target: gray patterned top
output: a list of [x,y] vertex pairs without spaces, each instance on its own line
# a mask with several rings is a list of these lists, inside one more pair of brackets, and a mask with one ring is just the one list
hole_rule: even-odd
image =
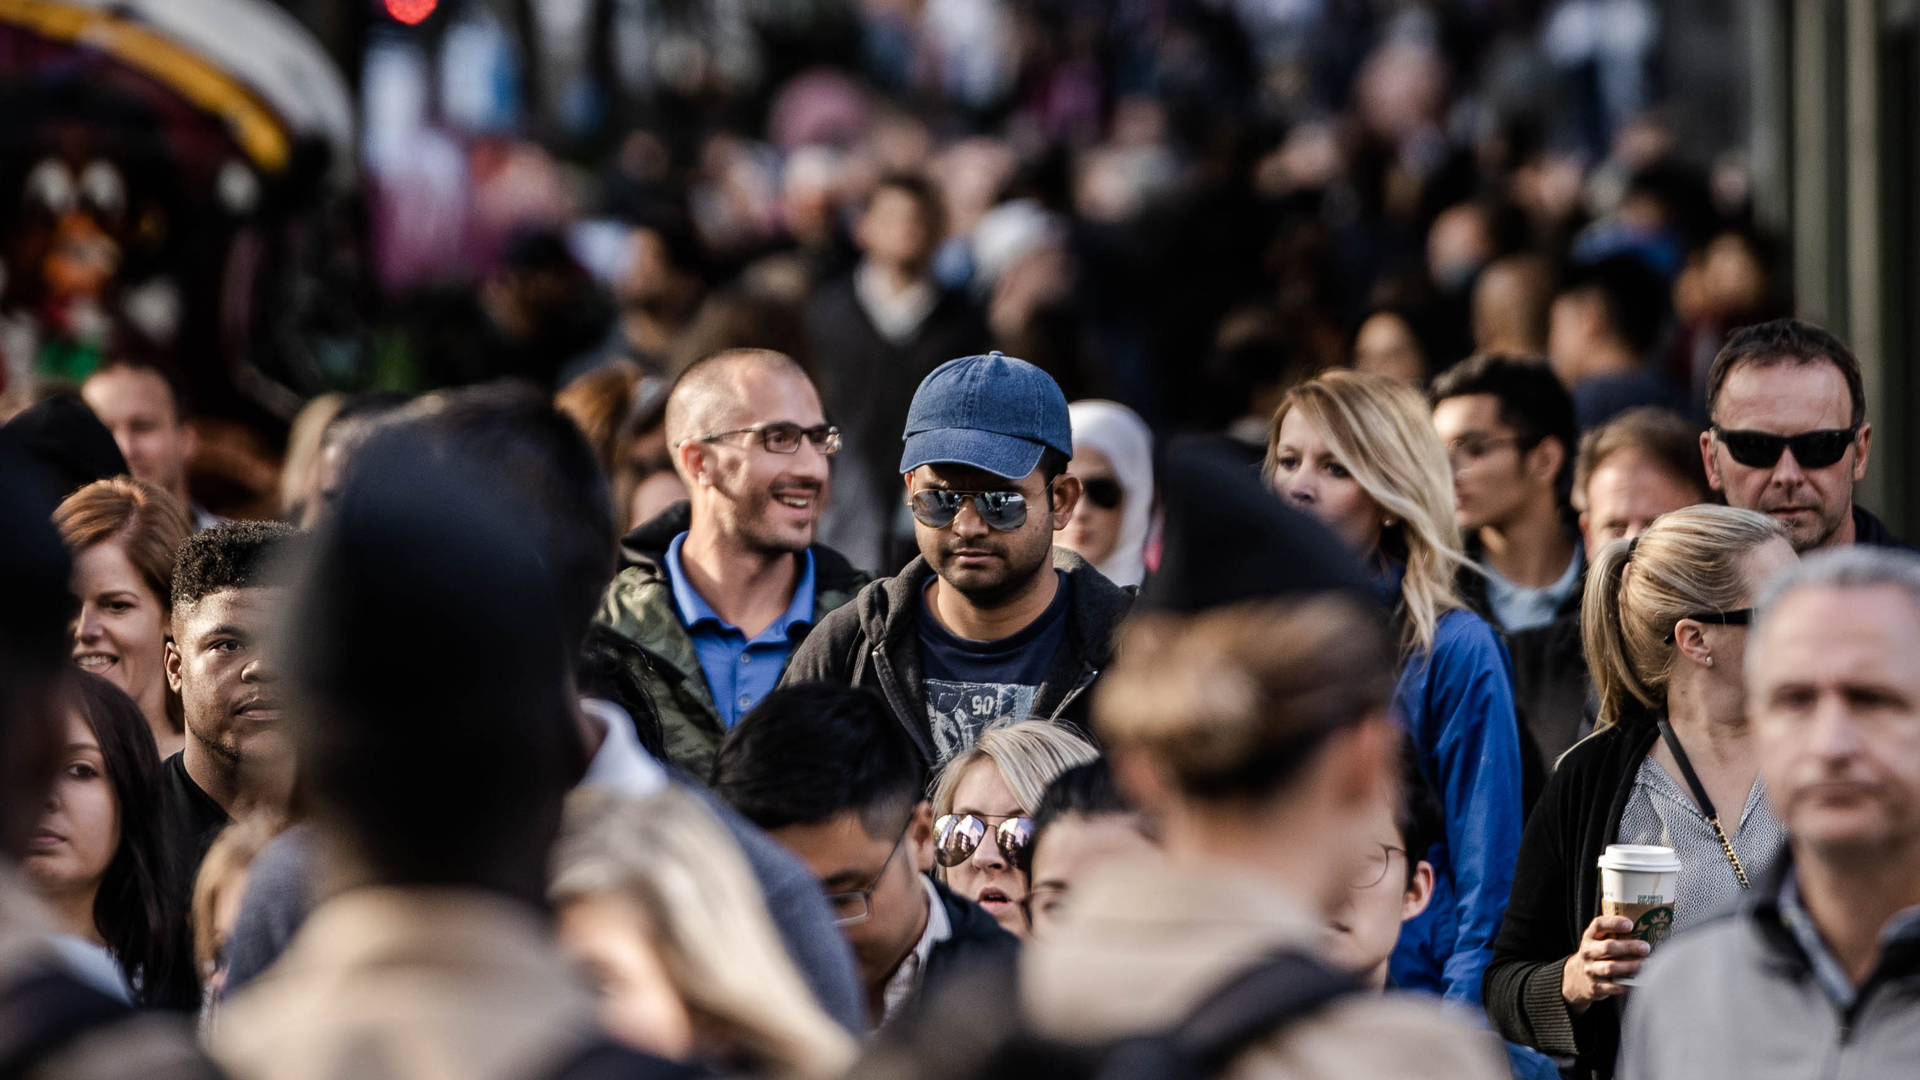
[[[1616,843],[1651,844],[1673,847],[1682,865],[1673,928],[1676,933],[1711,915],[1740,896],[1742,889],[1710,825],[1682,781],[1672,778],[1650,753],[1642,762],[1620,820]],[[1762,781],[1757,777],[1737,824],[1721,818],[1750,882],[1758,882],[1767,876],[1783,854],[1787,831],[1766,798]]]

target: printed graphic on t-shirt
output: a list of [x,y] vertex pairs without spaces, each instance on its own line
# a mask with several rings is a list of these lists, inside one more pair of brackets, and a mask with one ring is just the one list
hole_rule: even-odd
[[974,744],[983,729],[1004,717],[1023,720],[1030,714],[1037,695],[1038,686],[1015,684],[963,682],[929,679],[924,683],[931,730],[940,765]]

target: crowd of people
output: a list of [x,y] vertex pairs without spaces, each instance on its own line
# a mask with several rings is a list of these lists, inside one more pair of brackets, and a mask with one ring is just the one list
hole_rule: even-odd
[[[517,1077],[1153,1075],[1634,1077],[1900,1076],[1920,1060],[1912,1007],[1920,899],[1920,559],[1851,498],[1872,446],[1859,363],[1841,340],[1786,318],[1735,330],[1708,368],[1707,424],[1642,406],[1582,430],[1578,401],[1545,359],[1477,353],[1420,389],[1377,371],[1323,370],[1278,395],[1260,462],[1217,439],[1154,439],[1142,418],[1113,401],[1070,402],[1045,370],[999,351],[952,358],[922,378],[899,418],[894,476],[918,554],[901,569],[853,561],[820,537],[851,445],[802,364],[769,348],[726,348],[681,370],[655,408],[681,499],[627,531],[588,411],[522,382],[489,383],[338,409],[288,469],[287,521],[212,521],[175,491],[191,436],[110,422],[126,412],[181,418],[168,371],[127,358],[6,426],[6,773],[9,874],[0,883],[0,1057],[28,1076]],[[1620,850],[1662,852],[1679,884],[1621,908],[1606,878]]]

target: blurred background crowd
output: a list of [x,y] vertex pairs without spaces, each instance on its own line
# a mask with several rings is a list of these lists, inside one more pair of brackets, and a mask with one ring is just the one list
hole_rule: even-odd
[[852,453],[827,536],[863,566],[899,562],[899,531],[865,524],[892,485],[891,443],[917,380],[940,361],[993,347],[1039,364],[1068,394],[1127,403],[1160,432],[1220,432],[1258,452],[1279,393],[1311,372],[1344,363],[1421,383],[1476,350],[1550,355],[1589,424],[1642,402],[1698,412],[1705,367],[1728,329],[1790,308],[1781,239],[1755,224],[1746,5],[1615,0],[676,0],[42,0],[0,6],[0,96],[8,100],[0,316],[6,414],[81,380],[116,353],[158,360],[181,373],[180,408],[197,414],[191,494],[210,513],[248,518],[283,514],[282,461],[301,469],[332,412],[430,388],[514,375],[571,393],[617,482],[623,528],[673,497],[657,430],[661,393],[674,371],[722,347],[763,345],[795,355],[814,372]]

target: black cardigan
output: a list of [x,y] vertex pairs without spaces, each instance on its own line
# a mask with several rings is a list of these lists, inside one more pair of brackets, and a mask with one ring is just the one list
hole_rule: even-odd
[[1562,969],[1598,910],[1599,882],[1597,860],[1614,838],[1636,775],[1659,734],[1650,716],[1600,731],[1573,747],[1553,774],[1522,835],[1509,903],[1482,986],[1487,1015],[1505,1038],[1549,1053],[1577,1058],[1577,1077],[1611,1078],[1621,1029],[1618,997],[1596,1002],[1583,1015],[1571,1016],[1561,995]]

